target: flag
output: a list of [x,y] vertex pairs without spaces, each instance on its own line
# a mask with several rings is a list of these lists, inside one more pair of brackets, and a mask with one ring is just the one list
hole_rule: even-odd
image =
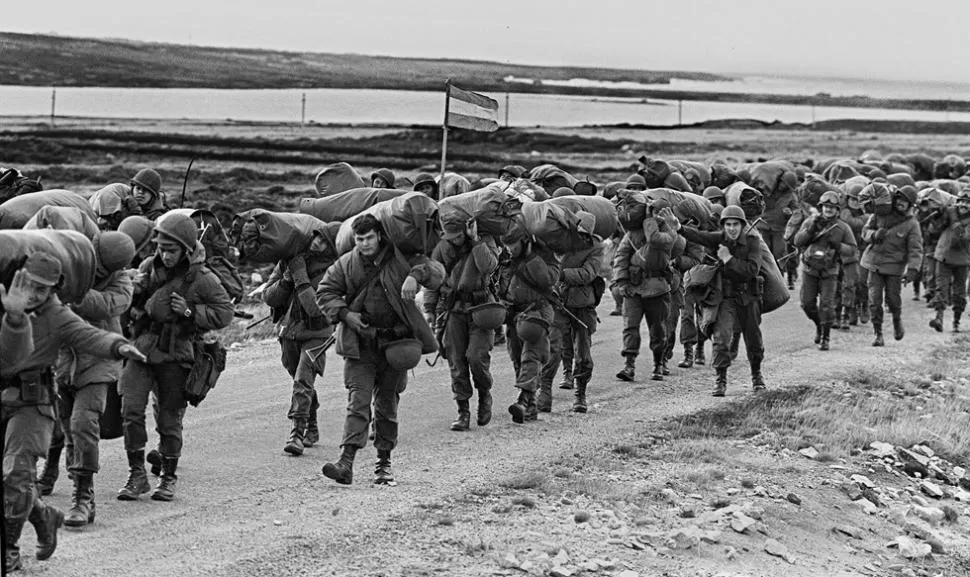
[[497,120],[499,104],[496,100],[474,92],[464,90],[449,84],[448,89],[448,112],[446,122],[447,126],[467,129],[476,131],[493,132],[499,129],[499,124]]

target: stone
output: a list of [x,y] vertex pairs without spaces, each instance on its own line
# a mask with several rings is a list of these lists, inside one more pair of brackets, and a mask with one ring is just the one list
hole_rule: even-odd
[[808,447],[799,450],[798,452],[803,456],[809,459],[814,460],[818,458],[820,454],[818,450],[814,447]]
[[858,485],[853,483],[844,483],[841,488],[848,498],[853,501],[856,501],[862,498],[862,492]]
[[726,494],[729,496],[733,496],[739,493],[740,493],[740,489],[736,488],[737,487],[727,488]]
[[966,469],[959,466],[955,466],[952,471],[953,477],[958,480],[965,478],[966,474]]
[[570,563],[571,559],[565,549],[560,548],[558,552],[552,560],[553,564],[558,566],[562,566]]
[[887,443],[875,441],[870,443],[869,447],[873,455],[879,458],[891,457],[895,455],[896,451],[894,445]]
[[592,560],[588,560],[590,561],[585,561],[577,565],[581,570],[589,572],[596,572],[600,570],[599,564]]
[[679,499],[679,497],[676,492],[669,488],[666,488],[661,491],[661,494],[666,502],[673,504],[676,504]]
[[681,550],[690,549],[696,547],[700,544],[702,533],[697,527],[684,527],[668,532],[666,544],[669,548]]
[[878,507],[870,501],[866,499],[861,499],[855,502],[860,508],[863,512],[869,515],[875,515],[878,511]]
[[935,507],[924,507],[916,505],[910,507],[910,511],[917,517],[933,525],[939,525],[945,518],[945,514],[942,509]]
[[880,507],[882,506],[882,502],[878,495],[873,489],[869,488],[862,489],[862,495],[864,499],[874,504],[875,506]]
[[549,572],[550,577],[571,577],[576,573],[572,570],[564,567],[558,566],[554,566]]
[[785,546],[775,539],[768,539],[764,545],[764,550],[769,554],[783,559],[790,564],[794,564],[795,562],[794,558]]
[[710,544],[718,544],[721,540],[722,535],[721,531],[717,530],[709,530],[701,533],[700,539],[704,542]]
[[938,499],[942,498],[944,494],[941,488],[937,485],[929,481],[922,481],[920,484],[920,488],[924,493],[933,498]]
[[860,538],[859,531],[854,528],[844,525],[840,525],[833,528],[832,531],[836,533],[842,534],[856,539]]
[[952,485],[956,484],[951,478],[945,471],[935,464],[931,464],[928,468],[928,470],[932,475],[936,479],[946,484]]
[[850,481],[854,482],[861,487],[869,488],[871,489],[877,486],[867,477],[863,475],[855,474],[850,477]]
[[929,465],[929,457],[904,448],[897,449],[897,453],[901,460],[907,463],[914,463],[920,465],[925,468]]
[[574,513],[574,521],[577,523],[583,523],[589,521],[590,515],[588,511],[578,511]]
[[929,507],[930,503],[925,499],[921,496],[917,495],[913,495],[911,498],[912,503],[924,507]]
[[743,513],[754,519],[758,520],[762,520],[764,513],[764,509],[760,507],[748,506],[743,509]]
[[888,545],[898,547],[901,556],[907,559],[919,559],[928,556],[932,551],[932,547],[928,544],[920,542],[904,535],[899,537]]
[[932,449],[927,446],[921,444],[919,445],[915,445],[911,447],[912,451],[920,454],[930,458],[934,457],[935,453]]
[[639,573],[635,571],[627,569],[615,575],[617,576],[614,577],[640,577]]
[[731,520],[731,526],[733,530],[739,533],[744,533],[758,522],[756,520],[742,513],[735,513]]
[[962,490],[964,489],[960,489],[955,492],[954,497],[957,501],[960,501],[966,503],[970,503],[970,491]]
[[738,555],[737,550],[733,547],[725,547],[725,555],[728,560],[732,561],[737,559]]
[[909,476],[916,478],[924,479],[929,477],[929,469],[925,466],[917,462],[903,462],[903,472]]
[[509,552],[503,558],[499,560],[499,565],[504,568],[511,569],[517,569],[520,567],[520,563],[514,554],[515,553]]
[[801,505],[802,501],[800,497],[797,495],[793,493],[788,493],[786,497],[787,501],[788,501],[793,504],[797,505]]

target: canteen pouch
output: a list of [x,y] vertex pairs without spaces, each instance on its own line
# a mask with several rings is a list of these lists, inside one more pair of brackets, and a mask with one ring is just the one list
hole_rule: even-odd
[[214,338],[206,340],[198,340],[193,343],[194,353],[194,360],[192,368],[183,385],[183,392],[186,400],[193,406],[197,406],[204,400],[211,389],[215,387],[219,377],[225,369],[226,363],[226,350],[220,341]]

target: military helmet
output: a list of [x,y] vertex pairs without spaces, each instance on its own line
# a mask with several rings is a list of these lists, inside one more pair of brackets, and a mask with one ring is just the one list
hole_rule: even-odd
[[131,184],[136,184],[147,190],[157,197],[159,194],[161,187],[161,178],[158,172],[150,168],[146,168],[141,170],[130,180]]
[[720,223],[723,224],[725,220],[732,219],[740,220],[743,224],[747,225],[747,219],[743,209],[739,206],[735,205],[729,205],[722,210],[720,218]]
[[144,216],[137,215],[127,217],[121,222],[117,231],[126,234],[130,237],[135,245],[136,252],[141,252],[147,244],[151,241],[154,223]]
[[161,216],[156,222],[154,229],[156,233],[171,238],[177,242],[189,253],[193,252],[197,243],[199,231],[198,227],[194,220],[188,215],[176,212],[170,212]]
[[901,196],[908,201],[911,206],[916,204],[917,196],[917,192],[915,187],[909,185],[905,185],[896,189],[896,195]]
[[95,241],[96,245],[98,260],[107,271],[112,273],[129,266],[132,262],[136,253],[134,241],[126,233],[114,231],[106,231]]
[[715,199],[724,199],[725,195],[724,191],[720,188],[716,186],[708,186],[703,192],[703,198],[713,201]]
[[420,362],[422,350],[422,343],[418,340],[409,338],[394,341],[387,344],[384,352],[386,360],[391,367],[398,370],[409,370],[415,368]]
[[825,205],[829,205],[838,208],[840,205],[840,199],[838,193],[831,191],[827,191],[823,193],[818,202],[818,206],[821,207]]

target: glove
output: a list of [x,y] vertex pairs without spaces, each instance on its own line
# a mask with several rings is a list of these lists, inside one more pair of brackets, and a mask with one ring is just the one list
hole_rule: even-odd
[[909,283],[914,282],[918,279],[920,275],[920,271],[916,269],[907,269],[905,276],[905,282]]

